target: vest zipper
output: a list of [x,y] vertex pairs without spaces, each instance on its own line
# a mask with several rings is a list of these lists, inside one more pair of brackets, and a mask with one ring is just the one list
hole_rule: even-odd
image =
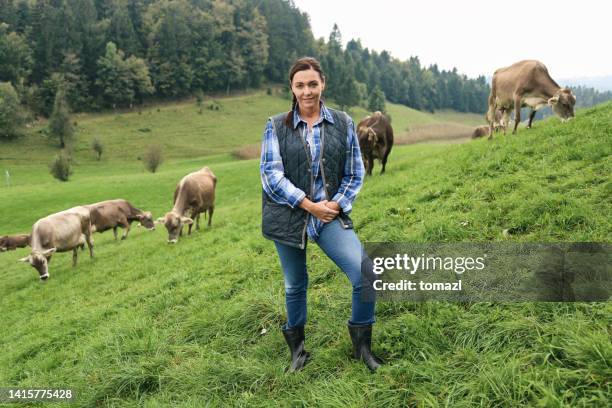
[[[321,142],[320,163],[320,167],[324,186],[324,190],[326,197],[328,201],[330,200],[324,171],[323,157],[324,158],[323,154],[324,152],[324,132],[325,126],[326,125],[322,124],[321,131]],[[340,215],[337,218],[341,224],[344,230],[349,228],[347,224],[346,225],[340,216]]]
[[[314,196],[313,195],[314,184],[314,180],[312,172],[312,157],[310,153],[310,150],[306,143],[303,133],[300,138],[305,149],[308,159],[309,163],[310,183],[310,197]],[[309,214],[306,212],[306,218],[303,230],[302,237],[302,243],[300,249],[305,249],[305,244],[306,234]],[[306,123],[306,131],[308,131],[308,126]]]

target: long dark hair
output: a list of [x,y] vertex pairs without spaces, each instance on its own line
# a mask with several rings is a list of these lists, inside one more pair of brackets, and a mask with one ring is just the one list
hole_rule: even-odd
[[[289,73],[290,87],[292,82],[293,78],[297,72],[312,69],[316,71],[319,75],[322,81],[325,82],[325,76],[321,68],[321,66],[318,60],[312,57],[302,57],[297,60],[290,69]],[[297,105],[297,100],[294,94],[292,92],[292,104],[291,109],[288,113],[285,118],[285,122],[286,126],[293,128],[293,112]]]

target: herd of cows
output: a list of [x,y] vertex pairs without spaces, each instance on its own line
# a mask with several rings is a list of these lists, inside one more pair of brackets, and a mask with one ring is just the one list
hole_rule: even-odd
[[73,251],[73,266],[77,264],[78,249],[83,249],[86,243],[91,257],[94,256],[93,248],[94,244],[92,234],[112,229],[117,240],[117,230],[120,226],[123,230],[122,239],[126,239],[133,221],[150,230],[155,230],[155,224],[164,224],[168,232],[168,242],[176,244],[184,226],[188,224],[188,233],[190,235],[194,221],[198,230],[201,213],[208,214],[208,225],[210,226],[214,209],[215,193],[217,178],[207,166],[200,170],[189,174],[182,178],[175,189],[173,208],[162,217],[154,221],[151,212],[140,210],[124,199],[109,200],[93,204],[74,207],[67,210],[52,214],[40,219],[33,224],[30,235],[0,236],[0,251],[14,250],[19,247],[31,246],[31,254],[19,260],[29,264],[37,270],[41,280],[49,279],[49,264],[54,253]]
[[[42,281],[49,277],[48,265],[54,252],[73,251],[73,266],[77,263],[78,249],[87,245],[93,258],[93,233],[113,229],[116,240],[119,226],[123,229],[122,239],[127,238],[131,223],[135,221],[149,230],[154,230],[156,224],[164,224],[167,230],[169,243],[176,243],[186,224],[190,235],[194,221],[198,230],[201,214],[208,212],[208,225],[210,226],[214,209],[216,177],[207,166],[183,177],[177,185],[174,195],[174,207],[164,216],[154,221],[151,213],[137,208],[127,201],[120,199],[79,206],[42,218],[33,225],[30,235],[0,236],[0,252],[31,245],[31,254],[19,261],[28,263],[38,271]],[[510,112],[515,111],[513,135],[517,131],[522,106],[531,108],[527,128],[530,128],[537,110],[548,104],[563,122],[573,117],[576,98],[569,88],[562,88],[551,78],[545,65],[538,61],[526,60],[495,71],[493,76],[486,117],[489,126],[481,126],[474,131],[473,137],[481,137],[487,134],[490,140],[495,131],[502,129],[505,133],[509,124]],[[384,173],[388,157],[393,145],[393,130],[387,117],[379,111],[360,121],[357,127],[357,133],[367,175],[371,175],[374,159],[380,159],[382,166],[381,174]]]

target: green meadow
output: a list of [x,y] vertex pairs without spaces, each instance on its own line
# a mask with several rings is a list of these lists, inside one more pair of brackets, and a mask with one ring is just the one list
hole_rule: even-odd
[[[11,186],[0,186],[0,234],[27,232],[37,219],[72,206],[122,197],[159,217],[171,209],[174,186],[183,175],[208,165],[218,177],[216,206],[212,223],[168,246],[163,226],[152,232],[134,226],[127,241],[114,241],[112,233],[95,234],[95,259],[80,251],[78,265],[71,267],[71,253],[53,255],[48,282],[40,283],[35,269],[16,260],[29,254],[27,248],[0,254],[0,351],[0,386],[72,388],[77,395],[73,406],[163,407],[168,406],[367,406],[482,407],[533,406],[554,407],[607,406],[612,390],[611,303],[378,303],[373,347],[388,363],[375,374],[350,358],[350,339],[345,325],[350,313],[350,282],[314,244],[309,246],[309,322],[306,328],[306,344],[313,358],[303,371],[290,375],[284,373],[290,357],[279,327],[285,322],[283,278],[274,246],[260,234],[261,196],[258,160],[235,160],[232,149],[260,142],[266,117],[287,108],[288,100],[260,93],[219,99],[221,110],[199,112],[193,101],[145,108],[141,111],[78,115],[74,175],[68,183],[55,181],[46,167],[56,149],[35,126],[20,140],[0,145],[0,170],[10,170]],[[532,129],[463,144],[418,144],[394,147],[384,177],[377,161],[373,176],[366,179],[352,214],[361,241],[460,242],[510,241],[515,242],[612,241],[612,102],[577,112],[576,120],[563,124],[556,118],[535,123]],[[480,117],[449,112],[432,115],[397,106],[390,107],[396,134],[426,123],[479,124]],[[166,159],[157,174],[147,173],[138,159],[148,144],[162,145]],[[88,143],[98,135],[107,147],[101,162],[95,161]],[[355,109],[356,122],[367,112]],[[43,406],[67,406],[60,403],[47,403]]]

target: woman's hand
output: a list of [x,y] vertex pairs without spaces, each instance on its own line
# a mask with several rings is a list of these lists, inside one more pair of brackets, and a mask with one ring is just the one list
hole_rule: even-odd
[[341,209],[338,203],[334,201],[326,201],[326,205],[327,207],[339,212]]
[[339,213],[339,207],[337,203],[325,200],[315,203],[311,201],[306,197],[299,206],[313,215],[318,219],[325,223],[329,222],[336,218]]

